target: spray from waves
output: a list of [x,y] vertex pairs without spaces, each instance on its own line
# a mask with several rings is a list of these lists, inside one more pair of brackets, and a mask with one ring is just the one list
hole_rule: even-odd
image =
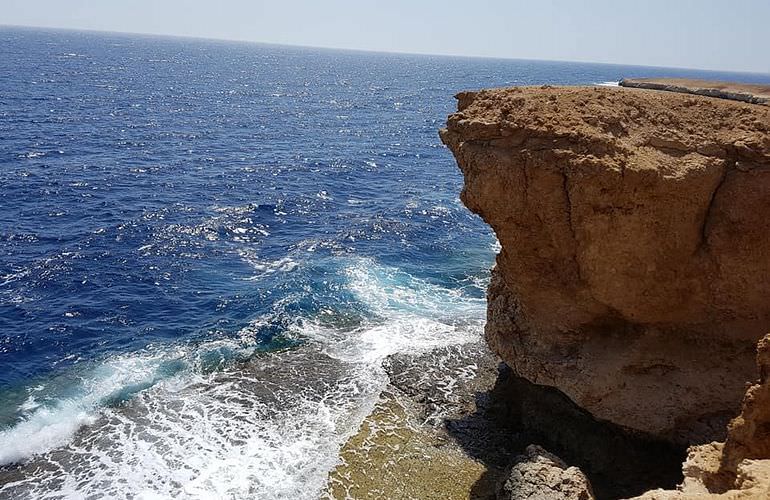
[[[0,469],[0,497],[29,498],[79,498],[91,496],[162,498],[316,498],[325,486],[328,472],[338,463],[338,450],[371,411],[388,379],[381,363],[390,354],[427,352],[436,347],[476,341],[483,325],[484,300],[442,287],[365,258],[338,257],[331,265],[363,312],[359,323],[352,325],[321,320],[321,315],[296,316],[286,326],[286,335],[303,343],[297,348],[264,353],[248,342],[252,334],[244,331],[241,339],[222,339],[193,346],[157,347],[146,352],[112,358],[85,375],[79,394],[42,408],[30,403],[26,420],[0,434],[0,445],[6,462],[27,459],[20,467]],[[248,330],[273,322],[284,312],[280,303],[271,314],[256,321]],[[237,359],[212,370],[212,359]]]
[[171,383],[176,375],[189,370],[204,371],[206,360],[217,354],[227,353],[228,358],[246,357],[250,351],[229,341],[212,341],[201,350],[193,350],[189,347],[174,346],[157,349],[150,348],[139,354],[113,356],[95,366],[68,377],[33,387],[26,401],[20,405],[21,421],[17,424],[0,432],[0,465],[7,465],[67,444],[79,428],[96,423],[103,407],[120,403],[129,399],[134,395],[161,382]]
[[35,474],[20,481],[11,481],[0,490],[0,494],[16,498],[77,498],[95,496],[114,498],[140,497],[213,498],[303,498],[323,487],[324,472],[333,466],[338,436],[343,435],[369,410],[355,396],[375,392],[366,376],[312,350],[297,350],[273,354],[250,365],[205,375],[190,373],[161,383],[137,396],[126,407],[105,410],[96,423],[80,432],[66,447],[53,450],[25,465]]
[[316,325],[306,331],[306,336],[320,341],[331,356],[353,362],[379,363],[389,355],[404,352],[419,354],[441,346],[470,342],[478,338],[481,330],[485,300],[464,296],[461,290],[441,287],[416,278],[398,269],[376,265],[372,260],[361,258],[344,268],[344,273],[349,279],[349,290],[368,310],[384,320],[369,323],[353,332],[341,332],[320,328]]

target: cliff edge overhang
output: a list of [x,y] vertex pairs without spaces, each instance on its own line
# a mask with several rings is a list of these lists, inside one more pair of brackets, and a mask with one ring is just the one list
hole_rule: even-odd
[[770,330],[770,113],[769,107],[681,94],[617,88],[540,88],[500,89],[458,94],[458,112],[451,115],[440,137],[452,151],[464,175],[463,202],[493,228],[502,246],[488,293],[487,341],[515,372],[535,383],[556,387],[597,418],[683,445],[724,439],[726,422],[737,414],[747,381],[755,379],[755,342]]

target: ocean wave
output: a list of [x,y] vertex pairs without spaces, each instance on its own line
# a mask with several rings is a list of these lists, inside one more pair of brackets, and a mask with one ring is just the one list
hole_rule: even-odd
[[410,315],[420,318],[439,318],[444,321],[455,321],[460,318],[477,318],[484,315],[485,299],[466,295],[462,289],[444,287],[413,276],[394,267],[379,265],[372,259],[358,258],[344,268],[344,273],[349,279],[348,286],[358,300],[364,304],[371,311],[387,317]]
[[19,480],[6,482],[0,489],[0,494],[16,498],[79,498],[95,495],[112,498],[149,497],[205,498],[243,497],[302,498],[322,487],[326,472],[335,464],[337,447],[355,430],[357,424],[368,412],[380,385],[367,373],[359,373],[310,349],[273,353],[269,358],[208,374],[189,372],[144,391],[124,406],[105,409],[66,445],[34,458],[24,466],[36,473]]
[[0,465],[18,462],[68,443],[78,429],[94,423],[107,407],[116,405],[161,382],[168,383],[176,375],[196,368],[200,369],[206,357],[223,348],[236,349],[235,345],[222,346],[223,341],[210,343],[201,351],[181,346],[168,346],[158,349],[151,348],[144,352],[114,356],[93,366],[29,389],[30,396],[19,408],[21,416],[18,423],[0,432]]
[[[426,352],[441,346],[464,344],[479,339],[484,318],[484,300],[420,279],[370,258],[338,256],[324,263],[362,313],[356,321],[334,320],[335,311],[325,308],[313,314],[293,313],[292,305],[303,297],[291,296],[276,302],[271,312],[254,320],[234,337],[186,345],[151,347],[144,352],[115,356],[79,374],[80,383],[45,406],[28,399],[23,420],[0,434],[0,460],[4,463],[21,463],[21,471],[36,471],[0,477],[0,495],[22,498],[76,498],[101,495],[117,498],[142,497],[217,498],[227,497],[316,498],[325,486],[327,474],[337,463],[339,449],[371,411],[387,381],[382,362],[392,354]],[[258,348],[259,329],[280,323],[286,337],[299,342],[298,347],[265,353]],[[310,264],[298,256],[271,267],[279,268],[291,262],[304,273]],[[36,388],[36,398],[47,391]]]

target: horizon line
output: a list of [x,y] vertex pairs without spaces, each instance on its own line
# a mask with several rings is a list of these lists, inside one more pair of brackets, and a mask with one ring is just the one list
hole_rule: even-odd
[[722,73],[744,74],[757,76],[770,77],[770,72],[742,70],[732,70],[690,67],[664,66],[610,62],[602,62],[582,60],[545,59],[514,57],[474,55],[446,54],[422,52],[395,51],[341,47],[269,42],[248,39],[234,38],[222,38],[194,35],[147,32],[121,31],[115,31],[87,28],[73,28],[54,26],[28,25],[17,25],[0,23],[0,28],[13,28],[76,32],[81,32],[99,34],[126,35],[221,42],[231,42],[273,46],[278,47],[316,49],[334,51],[347,51],[361,53],[422,56],[455,58],[542,62],[634,67],[639,68],[682,70]]

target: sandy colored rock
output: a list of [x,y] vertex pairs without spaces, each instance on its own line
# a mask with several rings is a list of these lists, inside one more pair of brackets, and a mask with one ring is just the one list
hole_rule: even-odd
[[[695,477],[687,477],[679,490],[656,490],[648,492],[641,496],[635,498],[634,500],[767,500],[770,496],[770,460],[745,460],[738,467],[738,477],[730,489],[720,492],[712,492]],[[688,473],[687,463],[684,471]]]
[[748,459],[770,459],[770,335],[763,338],[758,344],[757,351],[757,362],[759,374],[759,382],[748,389],[743,401],[741,414],[731,422],[728,428],[728,435],[724,449],[724,457],[721,465],[723,469],[729,472],[736,471],[742,461]]
[[557,387],[593,415],[629,428],[683,443],[700,443],[724,439],[725,423],[737,413],[747,380],[754,379],[754,345],[770,326],[770,108],[691,95],[617,88],[541,88],[493,90],[458,94],[458,112],[450,116],[441,137],[454,154],[466,180],[461,200],[493,227],[502,246],[488,293],[487,341],[517,373],[535,383]]
[[497,500],[589,500],[594,498],[590,483],[584,474],[577,467],[569,467],[559,458],[536,445],[530,445],[523,454],[517,458],[511,470],[509,478],[502,486],[497,496]]
[[671,500],[702,499],[724,500],[741,499],[770,499],[770,379],[770,334],[759,342],[757,349],[757,363],[759,370],[759,382],[749,387],[743,400],[741,414],[729,423],[726,443],[713,443],[692,447],[683,466],[684,482],[675,491],[655,490],[642,495],[638,500]]

